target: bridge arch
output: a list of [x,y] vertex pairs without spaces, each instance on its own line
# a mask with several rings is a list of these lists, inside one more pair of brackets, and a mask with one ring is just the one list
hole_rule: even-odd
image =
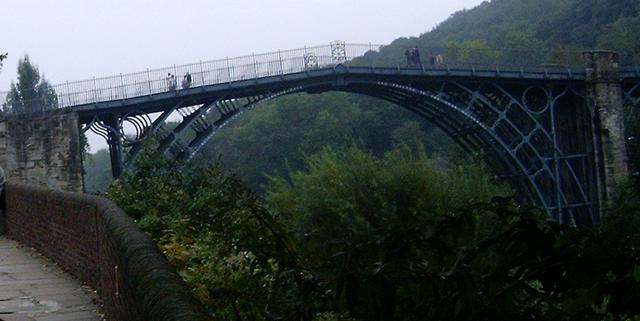
[[[99,131],[110,143],[113,168],[122,169],[122,122],[126,119],[139,129],[130,150],[135,157],[145,137],[154,136],[161,142],[160,150],[188,160],[221,128],[261,102],[292,93],[338,91],[362,94],[394,103],[419,115],[442,130],[468,152],[480,151],[497,174],[508,178],[528,198],[544,208],[553,219],[565,224],[597,224],[614,194],[616,182],[626,174],[624,138],[619,133],[618,117],[622,99],[626,105],[637,105],[639,70],[616,66],[616,54],[609,52],[593,52],[585,54],[587,66],[499,66],[448,65],[425,67],[375,66],[371,59],[367,65],[362,59],[346,59],[332,50],[319,64],[306,64],[297,52],[291,52],[293,58],[284,59],[279,55],[264,55],[260,60],[252,56],[224,62],[225,67],[198,69],[191,65],[185,66],[200,82],[180,90],[167,90],[147,72],[144,78],[136,73],[108,81],[119,80],[124,94],[102,99],[106,87],[73,94],[85,102],[73,106],[83,124],[95,124],[84,127]],[[127,83],[148,85],[148,95],[130,94]],[[181,122],[176,128],[165,128],[164,122],[174,111],[181,115]],[[149,125],[143,114],[162,113]],[[189,128],[196,132],[186,141],[181,133]]]
[[[598,213],[594,212],[592,205],[593,177],[581,174],[591,160],[588,150],[574,151],[564,151],[560,142],[567,139],[555,125],[559,106],[581,114],[584,124],[589,124],[590,120],[581,97],[581,89],[565,83],[553,84],[507,84],[479,82],[464,82],[457,79],[449,79],[419,83],[360,78],[344,79],[335,76],[332,80],[323,79],[262,94],[244,97],[236,96],[221,97],[210,103],[194,107],[184,107],[192,111],[184,114],[183,121],[172,133],[161,135],[160,151],[167,152],[180,132],[193,123],[201,122],[194,138],[188,143],[178,147],[175,156],[189,160],[224,126],[260,103],[286,95],[305,92],[316,93],[331,91],[340,91],[365,95],[391,102],[417,114],[443,131],[468,152],[482,152],[486,156],[491,168],[501,176],[507,177],[524,197],[540,205],[554,218],[563,223],[576,224],[592,224],[599,220]],[[215,108],[218,119],[208,119]],[[132,151],[139,151],[134,144]],[[149,132],[158,131],[157,127]],[[167,110],[182,109],[178,107]]]

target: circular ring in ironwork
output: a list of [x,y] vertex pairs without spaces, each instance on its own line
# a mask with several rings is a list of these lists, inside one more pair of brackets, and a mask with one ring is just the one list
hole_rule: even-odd
[[319,66],[319,60],[317,56],[313,53],[306,53],[303,58],[304,62],[304,68],[307,69],[317,69]]
[[331,48],[331,55],[334,62],[338,63],[343,62],[347,60],[346,47],[346,43],[343,41],[338,40],[334,41],[330,44]]
[[532,86],[525,89],[522,95],[522,102],[523,106],[527,111],[532,113],[539,114],[546,112],[551,104],[551,95],[547,89],[537,86]]
[[[129,146],[140,141],[145,138],[145,134],[148,132],[151,127],[152,122],[150,118],[147,114],[139,113],[133,111],[123,116],[122,121],[123,126],[120,126],[120,132],[122,139],[123,145]],[[133,136],[127,135],[124,130],[124,123],[128,123],[133,127],[135,132]]]

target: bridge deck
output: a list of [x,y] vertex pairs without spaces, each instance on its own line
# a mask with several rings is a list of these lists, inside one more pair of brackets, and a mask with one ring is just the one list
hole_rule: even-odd
[[44,321],[73,320],[92,321],[103,320],[98,312],[98,307],[94,304],[92,299],[96,298],[95,293],[81,286],[79,282],[64,272],[57,266],[32,250],[23,247],[18,243],[7,239],[0,236],[0,321]]

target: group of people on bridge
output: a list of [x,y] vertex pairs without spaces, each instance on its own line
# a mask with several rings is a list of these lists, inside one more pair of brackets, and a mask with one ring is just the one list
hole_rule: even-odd
[[[421,61],[419,49],[416,47],[412,47],[414,48],[409,48],[405,50],[406,61],[407,63],[407,67],[422,67],[422,63]],[[440,67],[444,65],[444,60],[443,56],[439,53],[430,52],[428,58],[429,66],[433,66]]]
[[[177,88],[177,79],[174,74],[168,73],[166,80],[167,86],[170,92],[171,91],[175,91]],[[186,72],[181,83],[182,88],[185,89],[190,88],[192,83],[192,77],[190,73]]]
[[[413,68],[417,67],[421,68],[423,66],[421,61],[420,52],[417,47],[413,47],[405,50],[406,61],[407,67]],[[434,67],[440,67],[444,65],[444,58],[440,53],[430,52],[428,58],[428,62],[429,66]],[[166,79],[167,87],[169,91],[175,91],[177,88],[177,77],[169,72]],[[190,73],[187,71],[183,77],[181,84],[183,90],[191,87],[192,83],[192,77]]]

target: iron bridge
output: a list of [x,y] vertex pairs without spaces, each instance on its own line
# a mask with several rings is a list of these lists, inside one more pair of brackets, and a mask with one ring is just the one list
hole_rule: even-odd
[[[614,83],[627,120],[637,108],[640,98],[640,73],[637,67],[618,66],[619,56],[609,52],[567,54],[564,61],[549,59],[547,53],[515,52],[501,55],[501,62],[486,58],[468,59],[450,49],[423,49],[422,64],[407,65],[401,52],[394,61],[381,61],[376,53],[387,50],[381,46],[348,44],[337,41],[328,45],[211,61],[63,84],[55,86],[60,110],[76,112],[85,131],[90,130],[104,137],[110,146],[113,175],[117,177],[128,168],[139,153],[146,138],[156,137],[160,152],[190,161],[220,129],[260,103],[288,94],[339,91],[376,97],[416,113],[443,131],[468,152],[484,154],[494,172],[508,179],[523,197],[540,206],[553,218],[564,224],[598,224],[611,194],[609,167],[615,165],[608,156],[610,144],[602,133],[601,104],[596,87],[604,81],[596,76],[601,68],[595,61],[606,56],[615,70],[615,79],[604,82]],[[166,126],[168,119],[179,119],[179,126],[172,128]],[[428,56],[429,52],[443,56],[436,64]],[[181,81],[187,72],[192,80],[182,87]],[[169,73],[178,78],[174,89]],[[133,133],[124,131],[133,127]]]

